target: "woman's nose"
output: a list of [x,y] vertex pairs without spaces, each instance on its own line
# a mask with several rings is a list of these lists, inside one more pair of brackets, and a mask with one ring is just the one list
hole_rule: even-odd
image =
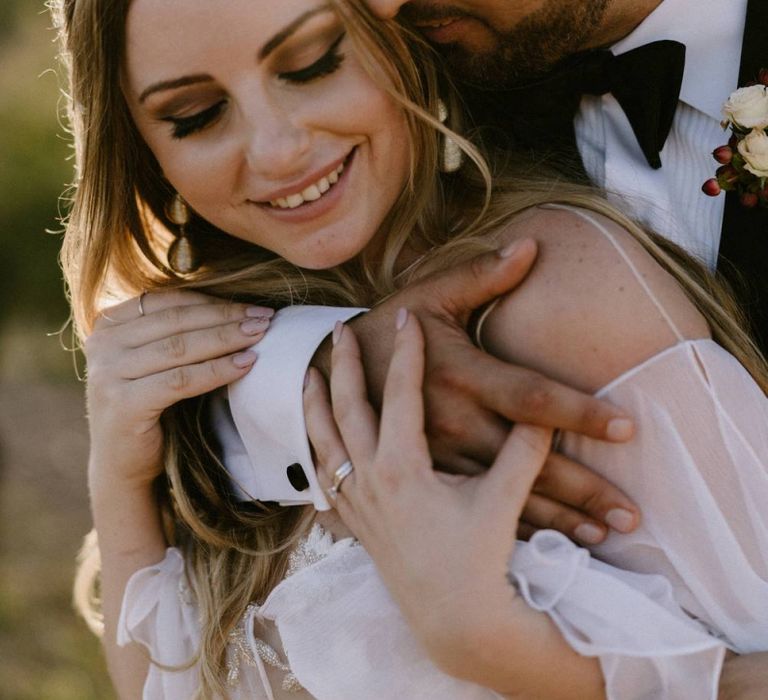
[[383,19],[391,19],[395,17],[402,6],[406,4],[409,0],[366,0],[372,12],[379,17]]
[[311,140],[310,129],[294,121],[290,115],[276,112],[268,115],[262,112],[259,119],[250,125],[247,146],[247,159],[249,167],[271,179],[277,179],[294,173],[302,168],[310,152]]

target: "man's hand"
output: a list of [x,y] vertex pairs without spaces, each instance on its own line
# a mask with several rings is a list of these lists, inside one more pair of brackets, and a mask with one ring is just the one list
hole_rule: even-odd
[[[476,348],[467,334],[467,325],[474,310],[513,290],[524,280],[536,257],[536,244],[526,239],[498,252],[483,254],[446,272],[436,273],[416,282],[351,322],[361,346],[371,402],[379,407],[394,340],[395,316],[401,306],[418,316],[426,338],[426,372],[424,388],[427,409],[426,430],[434,463],[444,471],[475,475],[493,462],[509,432],[511,422],[521,422],[576,432],[600,439],[622,441],[632,437],[632,420],[618,408],[549,379],[531,370],[505,363]],[[525,508],[521,535],[527,536],[535,529],[552,527],[589,544],[604,539],[607,524],[625,533],[634,529],[639,521],[638,509],[616,488],[586,468],[562,456],[552,454],[540,476]],[[324,343],[312,363],[323,371],[327,369],[328,347]]]
[[760,652],[741,656],[729,655],[724,664],[720,680],[718,700],[765,700],[768,696],[768,652]]

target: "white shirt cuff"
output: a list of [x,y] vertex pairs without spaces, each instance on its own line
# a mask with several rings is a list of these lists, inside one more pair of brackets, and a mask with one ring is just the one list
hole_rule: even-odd
[[344,322],[367,309],[311,306],[294,306],[282,309],[274,316],[264,337],[254,348],[258,357],[250,373],[228,387],[228,408],[223,397],[214,401],[213,416],[215,429],[222,446],[224,464],[231,477],[236,495],[241,500],[277,501],[282,505],[313,504],[317,510],[328,510],[330,506],[317,479],[305,426],[303,404],[303,381],[311,360],[316,350],[338,321]]

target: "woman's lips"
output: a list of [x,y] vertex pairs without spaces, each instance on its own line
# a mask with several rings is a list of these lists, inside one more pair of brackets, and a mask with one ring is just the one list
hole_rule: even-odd
[[346,188],[357,151],[355,147],[343,163],[343,168],[338,176],[338,180],[316,199],[302,203],[297,206],[283,208],[268,202],[252,202],[277,219],[296,223],[310,220],[321,216],[335,206],[341,198]]

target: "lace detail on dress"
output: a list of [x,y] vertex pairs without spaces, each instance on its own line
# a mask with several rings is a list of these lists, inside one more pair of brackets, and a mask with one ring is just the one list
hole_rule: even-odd
[[[251,645],[248,638],[248,627],[253,625],[254,618],[260,614],[259,606],[251,603],[246,610],[239,624],[229,635],[229,653],[227,665],[227,683],[232,688],[239,683],[242,664],[258,668],[257,656],[264,664],[286,673],[282,683],[282,689],[287,692],[299,692],[304,690],[288,664],[283,660],[274,648],[255,636]],[[331,534],[318,524],[314,524],[308,534],[299,540],[289,555],[287,578],[308,567],[321,561],[327,556],[334,544]],[[182,594],[180,585],[180,599]]]
[[196,603],[195,597],[189,585],[186,580],[185,576],[182,576],[179,580],[177,591],[177,593],[179,600],[183,606],[192,606]]
[[252,667],[258,667],[259,665],[256,655],[264,664],[281,671],[286,672],[282,682],[282,689],[287,692],[300,692],[304,689],[285,661],[283,661],[275,649],[261,639],[253,637],[253,646],[249,643],[248,634],[248,626],[253,624],[254,617],[258,614],[259,609],[257,605],[250,604],[247,609],[241,621],[229,636],[229,655],[227,663],[227,682],[230,687],[236,686],[240,680],[240,672],[243,663]]
[[315,523],[308,534],[299,540],[294,549],[290,552],[286,577],[287,578],[308,567],[319,562],[327,556],[334,544],[331,534],[320,525]]

